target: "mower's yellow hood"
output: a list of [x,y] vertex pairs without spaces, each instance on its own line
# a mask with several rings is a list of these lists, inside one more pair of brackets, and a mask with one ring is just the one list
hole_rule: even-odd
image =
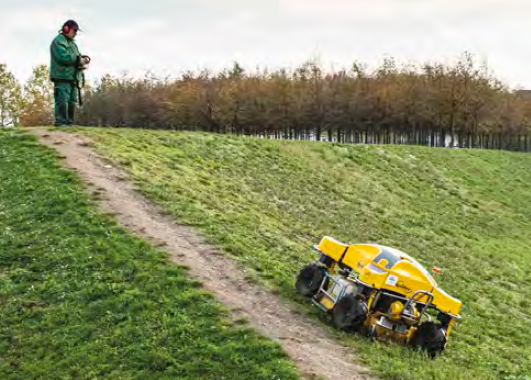
[[[356,271],[359,275],[359,280],[377,289],[384,289],[410,297],[417,291],[428,291],[434,295],[433,305],[444,312],[458,316],[462,303],[449,295],[439,288],[432,276],[414,259],[405,253],[393,248],[374,244],[358,244],[346,245],[326,235],[315,248],[344,266]],[[420,303],[428,300],[424,297],[419,299]]]

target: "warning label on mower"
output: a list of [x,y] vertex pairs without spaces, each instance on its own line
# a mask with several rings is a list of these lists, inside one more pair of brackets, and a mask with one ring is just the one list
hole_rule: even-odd
[[396,286],[398,279],[398,277],[394,275],[389,275],[386,281],[386,285],[395,286]]

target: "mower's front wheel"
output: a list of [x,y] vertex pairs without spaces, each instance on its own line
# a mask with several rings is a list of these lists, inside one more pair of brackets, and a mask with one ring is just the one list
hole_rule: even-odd
[[360,330],[363,326],[367,317],[367,304],[361,299],[352,294],[347,294],[337,302],[333,309],[333,322],[339,329],[347,331],[353,331]]
[[312,297],[316,294],[320,287],[325,277],[326,269],[316,264],[310,264],[302,268],[296,280],[295,288],[299,294],[305,297]]
[[430,322],[425,322],[420,325],[412,338],[411,342],[412,346],[427,352],[429,356],[433,359],[444,350],[446,342],[446,333],[444,328],[440,324],[429,321]]

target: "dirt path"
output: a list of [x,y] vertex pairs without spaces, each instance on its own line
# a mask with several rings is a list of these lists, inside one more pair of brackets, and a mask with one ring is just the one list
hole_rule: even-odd
[[375,378],[366,369],[354,364],[355,358],[351,350],[345,347],[326,335],[322,327],[308,318],[297,313],[287,305],[281,302],[278,297],[245,279],[245,271],[237,266],[235,262],[219,253],[188,227],[178,224],[172,219],[163,215],[157,208],[135,190],[124,172],[108,164],[90,149],[87,138],[62,132],[54,132],[38,129],[33,131],[44,144],[54,148],[65,158],[65,166],[76,170],[91,190],[99,194],[101,208],[106,212],[114,214],[118,222],[139,236],[169,253],[174,262],[189,266],[191,275],[203,282],[204,286],[216,296],[218,300],[238,315],[247,318],[251,326],[264,335],[278,341],[284,350],[298,367],[303,375],[310,378],[316,376],[331,380],[367,380]]

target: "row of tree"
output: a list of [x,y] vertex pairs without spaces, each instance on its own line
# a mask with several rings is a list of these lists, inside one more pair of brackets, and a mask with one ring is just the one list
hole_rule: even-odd
[[[454,65],[426,64],[420,67],[399,66],[389,58],[373,71],[355,62],[350,69],[328,72],[312,60],[291,71],[286,70],[246,72],[238,65],[216,74],[205,71],[196,73],[188,72],[175,79],[148,76],[140,78],[104,76],[85,90],[85,106],[79,111],[78,122],[84,125],[200,130],[293,139],[308,139],[358,143],[386,143],[495,148],[529,150],[528,135],[531,131],[531,99],[525,91],[512,91],[491,75],[485,66],[476,67],[470,55],[466,54]],[[1,106],[7,122],[29,125],[50,124],[51,118],[52,88],[47,80],[46,66],[39,66],[25,86],[10,92],[12,108]],[[0,103],[4,97],[5,88],[13,88],[13,77],[4,84],[5,66],[0,67]]]

